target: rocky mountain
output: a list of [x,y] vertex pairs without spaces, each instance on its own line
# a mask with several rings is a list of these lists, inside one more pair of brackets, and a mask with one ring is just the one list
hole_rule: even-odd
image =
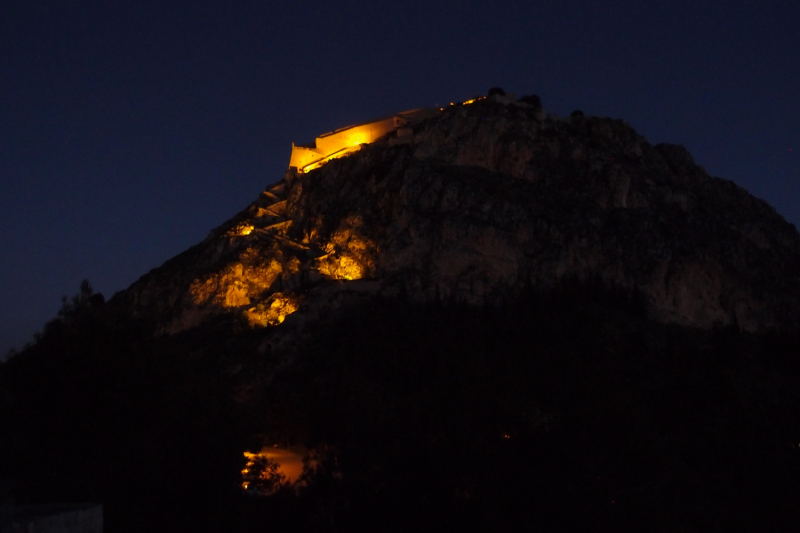
[[288,172],[285,178],[263,192],[255,202],[214,231],[201,243],[144,276],[113,300],[135,316],[155,317],[159,332],[176,333],[224,316],[256,327],[273,326],[292,316],[291,324],[302,324],[327,314],[334,300],[404,294],[419,302],[504,303],[526,288],[547,291],[564,279],[595,280],[643,294],[650,317],[660,322],[705,328],[735,324],[747,331],[795,329],[800,322],[800,235],[768,205],[729,181],[710,176],[681,145],[652,145],[623,121],[575,112],[566,120],[545,113],[536,97],[516,101],[492,96],[466,105],[450,105],[436,116],[413,126],[413,135],[400,140],[392,135],[306,173]]
[[[0,473],[20,502],[89,501],[102,503],[108,531],[552,531],[794,531],[800,519],[796,496],[800,488],[800,235],[766,203],[726,180],[709,176],[680,145],[652,145],[622,121],[573,113],[567,120],[546,114],[535,96],[515,100],[498,94],[444,109],[414,124],[402,123],[385,137],[304,172],[292,170],[200,243],[153,270],[105,303],[86,281],[29,346],[0,365]],[[309,451],[302,485],[284,486],[263,451],[278,445]]]

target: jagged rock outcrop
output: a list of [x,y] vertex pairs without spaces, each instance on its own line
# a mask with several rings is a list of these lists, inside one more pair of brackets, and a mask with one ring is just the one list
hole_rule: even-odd
[[642,292],[654,320],[704,328],[735,323],[745,330],[797,329],[800,306],[800,235],[768,205],[731,182],[709,176],[682,146],[651,145],[623,121],[574,113],[568,120],[545,115],[537,106],[486,99],[468,105],[447,107],[438,116],[414,125],[413,137],[401,143],[382,140],[306,174],[290,174],[230,221],[213,231],[203,242],[146,275],[113,300],[136,316],[154,317],[161,332],[178,332],[220,315],[236,317],[255,327],[279,324],[292,313],[294,323],[325,315],[342,293],[401,295],[416,301],[447,300],[482,304],[508,301],[525,288],[548,290],[564,278],[593,279]]

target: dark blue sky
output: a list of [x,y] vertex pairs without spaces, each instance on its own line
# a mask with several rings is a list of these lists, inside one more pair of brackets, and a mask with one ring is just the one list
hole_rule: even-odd
[[538,93],[548,111],[566,115],[573,110],[624,119],[652,142],[683,143],[711,174],[731,179],[771,204],[793,224],[800,223],[800,1],[713,0],[485,2],[271,2],[135,0],[73,1],[4,0],[0,6],[0,353],[26,342],[59,308],[61,295],[75,293],[84,277],[108,297],[194,243],[256,198],[265,185],[283,177],[292,141],[304,142],[337,127],[404,109],[463,100],[498,85],[519,95]]

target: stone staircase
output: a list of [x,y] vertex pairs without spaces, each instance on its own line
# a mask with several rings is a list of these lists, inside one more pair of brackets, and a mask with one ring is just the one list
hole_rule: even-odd
[[264,191],[253,207],[252,217],[249,221],[253,228],[247,234],[252,234],[263,240],[276,241],[283,245],[300,250],[311,251],[310,247],[295,241],[286,236],[286,232],[293,222],[285,216],[287,180],[281,180]]

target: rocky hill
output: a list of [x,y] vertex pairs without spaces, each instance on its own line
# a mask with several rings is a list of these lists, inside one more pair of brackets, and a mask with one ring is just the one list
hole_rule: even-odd
[[[774,210],[729,181],[709,176],[680,145],[651,145],[623,121],[574,113],[567,120],[547,115],[536,98],[491,97],[456,106],[304,174],[292,171],[200,243],[150,272],[106,303],[87,282],[27,348],[0,365],[0,474],[20,502],[101,501],[108,531],[530,531],[794,531],[800,519],[796,496],[800,490],[800,235]],[[303,485],[271,491],[281,479],[256,477],[244,455],[280,444],[310,451]],[[258,497],[241,485],[262,480],[268,488]]]
[[515,102],[504,98],[488,98],[466,105],[451,105],[432,118],[415,125],[412,137],[384,139],[305,174],[290,173],[201,243],[146,275],[114,300],[136,316],[156,317],[158,331],[172,333],[195,327],[212,318],[227,317],[258,327],[276,325],[292,314],[295,325],[326,314],[334,295],[346,298],[355,294],[408,295],[413,301],[467,302],[473,304],[510,302],[523,289],[549,290],[564,279],[595,280],[643,294],[650,317],[660,322],[705,328],[735,324],[747,331],[797,328],[800,309],[800,235],[768,205],[729,181],[709,176],[681,145],[652,145],[623,121],[574,113],[567,120],[545,114],[536,97]]

